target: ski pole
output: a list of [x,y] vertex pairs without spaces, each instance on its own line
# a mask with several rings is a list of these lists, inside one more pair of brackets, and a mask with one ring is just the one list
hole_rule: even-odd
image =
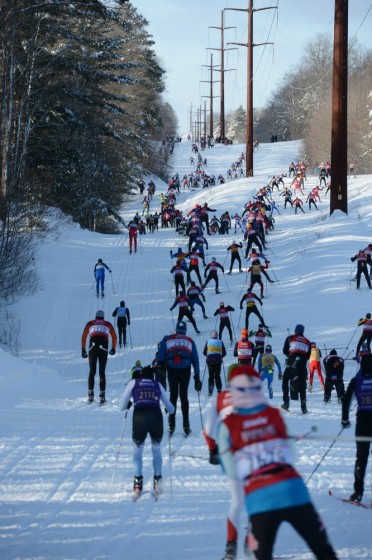
[[231,317],[231,312],[229,312],[230,324],[231,325],[232,337],[233,341],[235,341],[235,334],[233,326],[233,323]]
[[198,402],[200,417],[202,430],[204,430],[204,428],[202,414],[200,399],[200,391],[197,391],[198,398]]
[[223,272],[223,276],[227,287],[229,293],[231,291],[229,287],[224,273]]
[[354,331],[345,349],[345,351],[349,349],[349,345],[350,345],[354,337],[359,326],[358,324]]
[[205,367],[203,372],[202,381],[202,387],[203,385],[204,380],[207,364],[206,362]]
[[128,325],[129,336],[130,340],[131,349],[133,349],[132,341],[131,330],[130,325]]
[[113,293],[114,297],[116,295],[114,287],[113,276],[112,278],[112,273],[110,273],[112,285]]
[[117,452],[115,464],[111,482],[111,487],[112,487],[114,480],[116,472],[122,444],[124,433],[126,422],[127,417],[129,409],[127,409],[124,415],[124,417],[121,435],[119,446]]
[[344,427],[341,428],[341,429],[334,439],[329,447],[323,455],[320,460],[315,467],[308,478],[305,483],[307,485],[325,458],[336,442],[339,436],[340,436],[344,429]]
[[171,309],[171,314],[172,320],[173,328],[175,331],[175,326],[173,314],[173,312]]
[[223,371],[225,384],[225,387],[227,387],[227,382],[225,369],[224,362],[222,362]]
[[242,308],[241,307],[238,321],[237,328],[240,328],[240,321],[242,312]]
[[300,441],[307,438],[309,436],[313,433],[316,433],[318,429],[317,428],[316,426],[312,426],[310,430],[307,432],[301,435],[293,436],[291,437],[296,441]]
[[279,278],[278,280],[277,276],[270,263],[269,262],[269,266],[273,274],[276,281],[279,282]]
[[173,496],[173,486],[172,467],[172,459],[171,440],[171,435],[169,431],[168,432],[168,442],[169,462],[169,470],[170,484],[170,488],[171,496]]
[[96,280],[94,280],[92,284],[91,288],[92,290],[96,282]]

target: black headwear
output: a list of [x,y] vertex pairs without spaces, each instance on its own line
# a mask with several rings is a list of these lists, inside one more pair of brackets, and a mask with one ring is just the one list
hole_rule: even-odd
[[154,370],[150,365],[143,367],[141,374],[139,375],[143,378],[150,379],[154,379]]
[[364,354],[361,358],[360,367],[361,365],[361,372],[364,377],[372,377],[372,354],[368,353],[370,354]]

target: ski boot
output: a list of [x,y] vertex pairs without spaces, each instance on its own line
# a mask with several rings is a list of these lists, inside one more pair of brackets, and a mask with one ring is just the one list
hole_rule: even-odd
[[359,493],[355,491],[350,495],[349,500],[351,501],[360,503],[362,499],[362,493]]
[[91,404],[94,400],[94,391],[92,390],[88,390],[88,404]]
[[170,436],[174,433],[175,429],[175,419],[169,416],[168,419],[168,431]]
[[101,391],[99,397],[99,399],[100,405],[105,404],[107,402],[105,396],[105,391]]
[[142,493],[143,487],[143,476],[135,476],[134,479],[133,491],[135,495],[139,495]]
[[186,437],[191,434],[191,429],[189,424],[185,424],[183,427],[184,433]]
[[214,386],[212,383],[210,386],[209,384],[208,391],[208,396],[211,397],[213,393]]
[[226,547],[224,556],[221,560],[235,560],[237,556],[237,542],[235,541],[229,541],[226,543]]
[[289,410],[289,402],[287,401],[285,401],[281,406],[282,409],[285,410]]
[[302,401],[301,404],[301,409],[303,414],[309,413],[308,412],[308,410],[306,405],[306,401]]
[[162,494],[163,490],[162,477],[161,475],[155,475],[153,481],[153,485],[155,494],[158,495]]

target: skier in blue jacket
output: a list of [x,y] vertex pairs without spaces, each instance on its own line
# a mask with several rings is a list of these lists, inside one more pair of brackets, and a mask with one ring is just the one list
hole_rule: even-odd
[[[157,356],[159,364],[163,364],[167,370],[170,393],[170,400],[174,407],[177,408],[178,397],[180,397],[183,420],[183,428],[185,435],[189,435],[191,431],[189,421],[189,411],[188,390],[191,374],[191,365],[193,366],[194,372],[194,384],[196,392],[200,392],[201,388],[199,361],[198,352],[194,341],[185,334],[187,329],[185,321],[178,321],[176,328],[176,334],[166,335],[160,343]],[[169,415],[169,432],[171,436],[175,429],[176,412]]]
[[104,289],[105,273],[105,269],[107,269],[110,273],[112,272],[108,265],[104,263],[102,259],[100,258],[96,264],[94,268],[94,274],[96,281],[96,294],[98,298],[99,296],[99,289],[101,286],[101,297],[104,297]]

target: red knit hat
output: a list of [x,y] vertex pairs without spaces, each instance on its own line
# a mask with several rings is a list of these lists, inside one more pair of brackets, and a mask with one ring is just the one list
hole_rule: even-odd
[[233,377],[244,374],[244,375],[248,375],[260,378],[260,374],[259,373],[253,366],[234,363],[230,365],[228,369],[228,373],[227,377],[229,382]]

